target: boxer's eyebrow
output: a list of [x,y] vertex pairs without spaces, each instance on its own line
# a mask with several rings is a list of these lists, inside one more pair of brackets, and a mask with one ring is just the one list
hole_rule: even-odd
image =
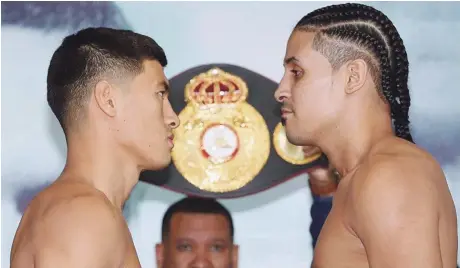
[[157,85],[162,88],[165,92],[167,94],[169,94],[170,88],[170,87],[167,81],[163,80],[159,82],[158,81]]
[[283,66],[287,65],[291,63],[299,63],[299,60],[294,56],[287,58],[284,60],[284,62]]
[[176,237],[175,242],[176,244],[189,243],[193,242],[193,240],[189,238],[185,237]]
[[225,244],[229,242],[230,241],[225,240],[227,239],[221,238],[215,238],[213,241],[216,243],[220,243]]

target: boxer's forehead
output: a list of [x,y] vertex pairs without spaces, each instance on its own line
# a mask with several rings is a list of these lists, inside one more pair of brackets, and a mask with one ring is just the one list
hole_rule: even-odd
[[158,85],[165,87],[165,89],[169,88],[169,84],[168,80],[165,75],[164,70],[164,69],[158,61],[154,60],[146,60],[142,62],[143,71],[134,79],[139,82],[144,83]]
[[146,60],[141,64],[143,64],[143,68],[144,72],[143,72],[149,79],[156,80],[167,80],[166,75],[165,77],[164,69],[161,65],[157,60]]
[[197,213],[175,213],[171,220],[171,229],[170,234],[173,238],[180,239],[180,238],[187,239],[191,239],[203,241],[213,239],[211,240],[219,239],[225,241],[230,241],[230,227],[228,221],[224,216],[219,214]]
[[313,41],[316,34],[312,32],[294,31],[291,35],[288,41],[286,49],[286,53],[284,63],[286,65],[293,63],[305,63],[313,55],[311,54],[315,52],[312,47]]
[[293,67],[298,66],[305,70],[320,72],[329,71],[330,67],[330,63],[326,57],[314,48],[313,44],[316,34],[315,32],[295,30],[291,35],[288,42],[286,50],[285,58],[283,63],[285,67]]
[[169,91],[169,82],[165,75],[164,70],[160,63],[155,60],[145,60],[142,64],[143,69],[142,72],[132,79],[131,83],[131,87],[137,90],[156,90]]

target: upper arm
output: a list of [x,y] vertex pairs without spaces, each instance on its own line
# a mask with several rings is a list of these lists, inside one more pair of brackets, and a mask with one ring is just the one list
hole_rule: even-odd
[[436,188],[436,182],[442,174],[437,168],[432,165],[421,166],[413,163],[395,162],[378,165],[374,167],[366,179],[356,198],[354,207],[355,219],[355,231],[363,243],[371,268],[415,268],[442,267],[438,230],[438,192]]
[[121,254],[122,240],[120,229],[120,225],[110,207],[99,199],[91,197],[79,197],[66,204],[58,205],[50,216],[46,218],[42,235],[43,238],[41,248],[35,256],[35,267],[57,268],[66,267],[70,268],[77,267],[115,267],[119,266],[118,258]]

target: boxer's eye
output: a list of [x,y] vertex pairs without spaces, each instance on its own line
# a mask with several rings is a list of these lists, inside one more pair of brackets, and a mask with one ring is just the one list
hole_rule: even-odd
[[177,250],[182,251],[191,251],[192,249],[191,245],[187,244],[182,244],[177,246]]
[[216,245],[218,244],[214,245],[211,247],[212,251],[219,252],[224,251],[225,247],[226,246],[220,245]]
[[158,95],[163,99],[167,96],[166,91],[165,90],[157,92]]
[[298,70],[293,69],[292,71],[291,69],[291,73],[295,76],[293,77],[297,77],[296,78],[301,76],[302,72]]

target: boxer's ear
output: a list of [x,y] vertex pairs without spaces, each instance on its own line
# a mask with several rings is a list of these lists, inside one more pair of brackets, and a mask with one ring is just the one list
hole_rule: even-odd
[[103,80],[96,83],[94,90],[94,94],[95,100],[98,105],[99,108],[107,115],[113,118],[116,114],[116,89],[107,81]]
[[164,249],[163,244],[159,243],[155,245],[155,251],[157,267],[159,268],[163,268],[164,258]]
[[348,63],[346,67],[346,75],[347,81],[345,89],[345,93],[347,94],[351,94],[357,91],[362,88],[368,77],[368,68],[367,64],[364,60],[360,59],[356,59]]
[[237,245],[233,245],[232,254],[232,264],[233,264],[232,268],[238,268],[238,262],[239,250],[239,246]]

